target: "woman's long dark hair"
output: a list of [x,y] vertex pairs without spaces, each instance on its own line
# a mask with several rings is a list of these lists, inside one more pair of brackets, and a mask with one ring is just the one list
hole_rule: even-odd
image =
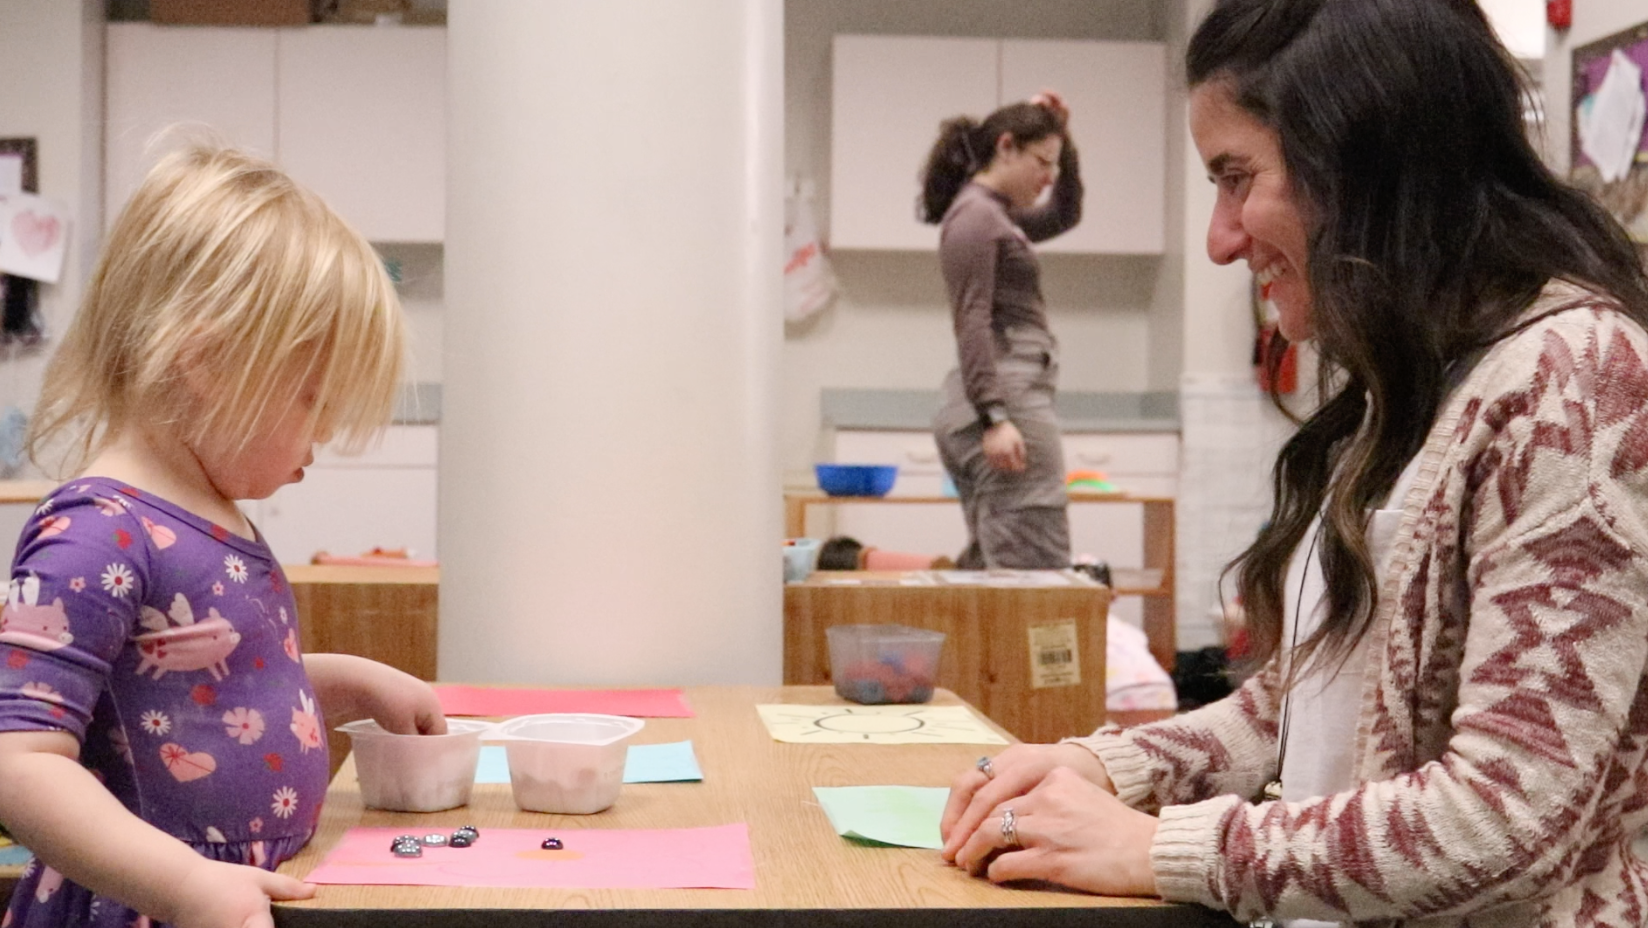
[[960,190],[972,175],[988,167],[995,157],[996,142],[1004,132],[1009,134],[1016,145],[1022,147],[1052,135],[1062,135],[1062,128],[1049,108],[1029,103],[1014,103],[994,111],[981,123],[968,116],[955,117],[941,124],[939,135],[931,150],[921,175],[923,189],[918,206],[921,219],[928,224],[939,224]]
[[1648,326],[1648,285],[1638,255],[1616,222],[1589,198],[1552,177],[1526,137],[1522,75],[1473,0],[1220,0],[1192,38],[1185,63],[1190,87],[1224,87],[1239,106],[1276,131],[1293,192],[1310,214],[1308,269],[1315,337],[1322,359],[1321,406],[1283,447],[1273,471],[1274,505],[1268,526],[1232,565],[1249,619],[1256,659],[1266,660],[1280,651],[1286,567],[1318,511],[1324,515],[1319,544],[1329,603],[1321,626],[1301,644],[1296,668],[1312,660],[1343,660],[1366,632],[1376,599],[1375,577],[1365,538],[1367,511],[1389,493],[1405,464],[1420,448],[1448,388],[1449,366],[1507,334],[1550,278],[1564,278],[1610,295],[1629,317]]

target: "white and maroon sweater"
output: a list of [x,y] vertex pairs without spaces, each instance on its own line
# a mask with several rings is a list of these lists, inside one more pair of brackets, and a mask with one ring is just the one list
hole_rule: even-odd
[[1227,910],[1234,914],[1414,925],[1640,925],[1648,923],[1648,866],[1631,854],[1631,842],[1648,821],[1648,334],[1601,301],[1565,284],[1552,284],[1526,319],[1578,300],[1583,305],[1547,316],[1489,350],[1449,399],[1430,432],[1387,564],[1382,565],[1357,730],[1319,733],[1354,753],[1358,789],[1297,803],[1248,802],[1275,773],[1278,709],[1275,664],[1219,704],[1125,732],[1109,727],[1081,740],[1104,761],[1123,801],[1161,816],[1151,860],[1161,896]]

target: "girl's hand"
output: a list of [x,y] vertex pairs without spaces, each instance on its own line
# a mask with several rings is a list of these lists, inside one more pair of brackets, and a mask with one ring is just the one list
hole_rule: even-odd
[[1030,98],[1030,103],[1048,110],[1054,117],[1060,129],[1068,128],[1069,110],[1062,98],[1057,92],[1050,90],[1044,90]]
[[983,452],[989,465],[997,470],[1015,473],[1025,471],[1027,464],[1026,446],[1021,433],[1011,421],[1003,421],[989,427],[984,432],[982,442]]
[[1104,791],[1114,793],[1114,787],[1103,764],[1092,752],[1077,744],[1018,744],[1010,747],[990,759],[994,777],[988,777],[975,767],[955,777],[941,821],[941,835],[946,839],[942,854],[947,861],[954,861],[963,844],[1000,805],[1027,794],[1058,768],[1068,768]]
[[[991,881],[1044,880],[1092,893],[1122,896],[1156,895],[1156,887],[1149,854],[1157,826],[1156,818],[1123,805],[1115,796],[1068,768],[1057,768],[1025,796],[1003,803],[971,834],[956,855],[955,862],[975,875],[986,875]],[[1016,845],[1003,832],[1003,812],[1009,808],[1015,813]]]
[[409,674],[384,664],[372,662],[373,671],[364,678],[359,705],[361,711],[372,718],[387,731],[399,734],[445,734],[447,730],[446,720],[437,695],[429,684]]
[[313,898],[317,888],[293,878],[254,867],[213,861],[201,858],[198,865],[185,873],[177,886],[177,910],[163,919],[177,928],[273,928],[270,900],[293,900]]

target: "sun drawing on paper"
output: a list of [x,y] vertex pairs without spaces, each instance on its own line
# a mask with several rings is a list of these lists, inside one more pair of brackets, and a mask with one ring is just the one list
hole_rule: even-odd
[[838,706],[786,705],[760,705],[760,713],[774,739],[791,742],[946,743],[977,743],[1000,744],[1006,742],[982,723],[973,713],[961,706]]

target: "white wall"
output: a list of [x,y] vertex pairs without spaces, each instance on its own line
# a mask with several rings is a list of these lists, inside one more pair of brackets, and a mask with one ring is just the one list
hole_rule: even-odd
[[[73,218],[64,270],[58,284],[39,284],[39,304],[49,339],[41,350],[25,354],[13,349],[0,351],[0,409],[14,405],[29,413],[33,410],[48,355],[76,309],[95,259],[101,226],[103,3],[98,0],[37,2],[33,0],[0,0],[0,107],[0,137],[35,137],[37,144],[39,193],[65,205]],[[32,507],[0,505],[0,557],[9,564],[16,539]]]
[[1626,29],[1648,20],[1648,3],[1643,0],[1583,0],[1573,3],[1573,26],[1564,33],[1549,31],[1543,70],[1546,110],[1547,156],[1554,170],[1565,177],[1570,165],[1571,79],[1571,58],[1573,49]]
[[[934,254],[844,252],[833,255],[843,294],[834,307],[814,321],[787,329],[784,348],[779,451],[787,482],[807,483],[812,462],[825,459],[819,420],[819,391],[825,387],[936,389],[956,358],[949,314]],[[989,0],[786,0],[785,100],[786,172],[813,179],[818,190],[814,205],[822,228],[828,232],[831,39],[837,33],[1133,40],[1162,40],[1165,16],[1158,0],[1037,0],[1030,5]],[[1053,329],[1062,342],[1062,389],[1130,391],[1173,387],[1177,378],[1177,345],[1158,350],[1151,339],[1160,318],[1174,326],[1179,313],[1178,288],[1158,285],[1167,262],[1160,258],[1048,256],[1043,259],[1043,283]],[[1089,185],[1115,179],[1087,177]]]

